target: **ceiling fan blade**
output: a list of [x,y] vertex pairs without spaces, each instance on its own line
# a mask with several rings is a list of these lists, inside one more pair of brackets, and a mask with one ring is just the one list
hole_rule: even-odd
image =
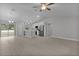
[[47,10],[52,10],[49,8],[47,8]]
[[56,4],[54,3],[49,3],[48,6],[51,5]]

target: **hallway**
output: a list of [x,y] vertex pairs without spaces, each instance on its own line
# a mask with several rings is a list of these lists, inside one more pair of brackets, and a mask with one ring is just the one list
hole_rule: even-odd
[[70,56],[75,55],[73,56],[78,55],[79,55],[79,49],[78,45],[79,47],[79,42],[76,41],[66,40],[54,38],[46,38],[42,37],[34,38],[27,38],[17,37],[12,36],[8,37],[1,37],[0,40],[0,55],[4,56],[2,55],[7,56],[54,56],[52,55],[58,56],[56,55],[60,56],[59,55],[65,56],[63,55],[67,56],[65,55]]

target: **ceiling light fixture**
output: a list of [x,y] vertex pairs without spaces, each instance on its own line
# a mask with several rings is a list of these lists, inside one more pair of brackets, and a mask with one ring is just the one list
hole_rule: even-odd
[[42,3],[44,4],[41,4],[41,10],[46,10],[47,8],[46,4]]
[[34,6],[33,8],[40,8],[40,12],[43,11],[47,11],[45,10],[49,11],[52,9],[50,8],[49,7],[49,6],[55,4],[53,3],[39,3],[42,5],[38,6]]

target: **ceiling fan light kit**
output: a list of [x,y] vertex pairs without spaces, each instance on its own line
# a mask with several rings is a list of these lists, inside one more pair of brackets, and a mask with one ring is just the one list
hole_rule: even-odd
[[[40,13],[42,11],[50,11],[51,9],[47,7],[53,4],[55,3],[41,3],[40,9]],[[38,7],[33,7],[36,8]]]
[[41,7],[41,10],[46,10],[47,8],[48,7],[43,4]]

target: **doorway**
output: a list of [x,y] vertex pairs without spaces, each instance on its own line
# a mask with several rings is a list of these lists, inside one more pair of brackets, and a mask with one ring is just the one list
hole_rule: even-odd
[[0,24],[0,36],[2,37],[15,36],[15,25],[13,24]]
[[38,25],[40,26],[35,26],[36,32],[35,30],[35,35],[38,36],[44,37],[44,25]]

